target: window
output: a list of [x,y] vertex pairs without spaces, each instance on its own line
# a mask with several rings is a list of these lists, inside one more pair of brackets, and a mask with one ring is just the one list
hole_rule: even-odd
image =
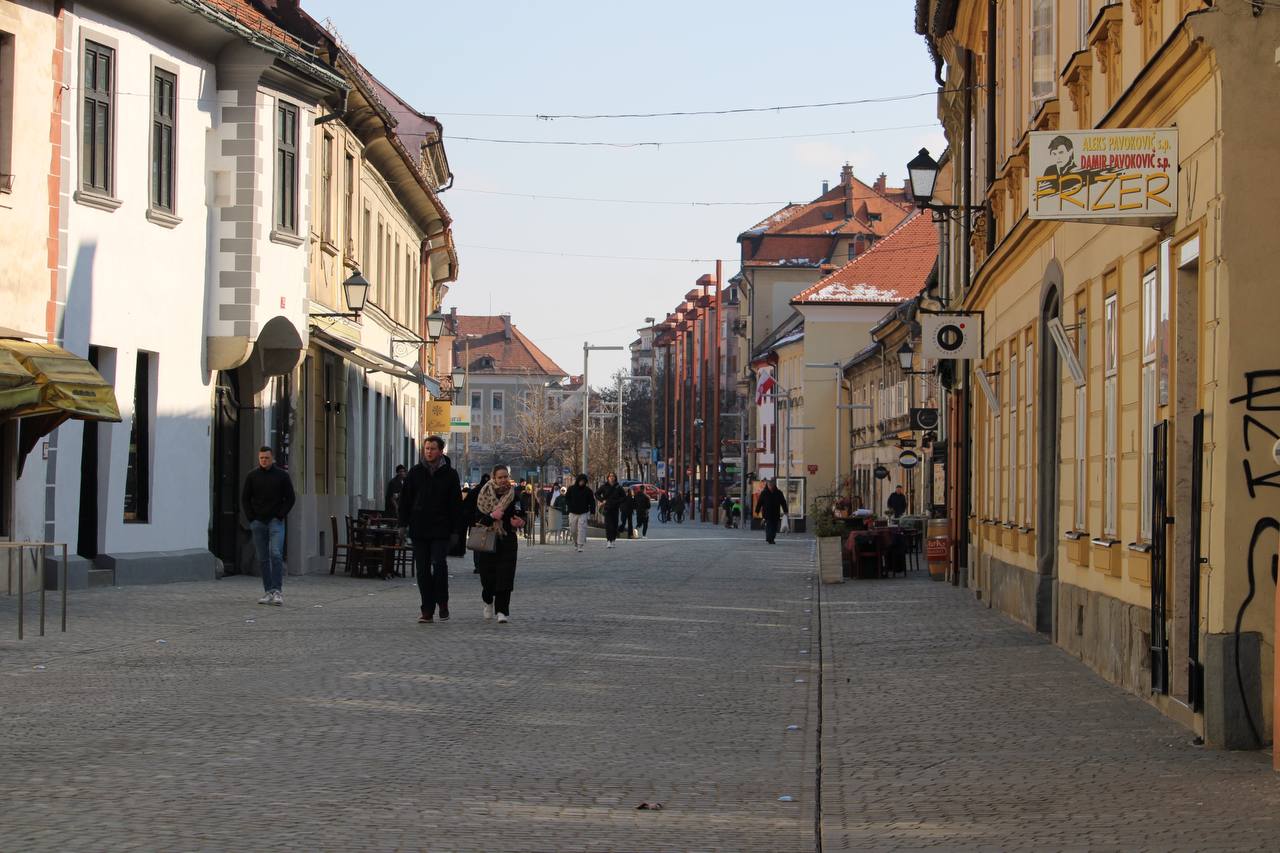
[[491,395],[491,410],[494,412],[502,412],[504,407],[504,396],[502,391],[493,391]]
[[151,161],[151,190],[150,203],[153,208],[170,213],[174,212],[174,186],[176,74],[156,67],[153,71]]
[[363,225],[362,232],[361,255],[362,264],[366,272],[371,271],[371,264],[372,260],[371,256],[372,236],[372,220],[370,208],[365,207],[363,213]]
[[376,275],[374,276],[372,289],[375,302],[379,302],[378,295],[378,289],[384,285],[384,281],[383,277],[385,269],[384,240],[384,224],[381,217],[379,217],[377,230],[376,259]]
[[[1003,458],[1002,413],[1001,402],[999,398],[1002,388],[1002,384],[999,380],[993,383],[993,390],[997,398],[995,402],[994,433],[994,451],[992,457],[994,495],[993,496],[992,519],[998,518],[1004,508],[1003,499],[1003,473],[1002,468]],[[1001,366],[997,363],[994,372],[998,372]]]
[[1087,311],[1080,309],[1077,318],[1078,333],[1077,355],[1086,379],[1086,384],[1075,388],[1075,506],[1074,529],[1079,532],[1085,531],[1087,526],[1087,467],[1088,461],[1087,446],[1088,412],[1087,382],[1089,377],[1087,338]]
[[1156,365],[1158,308],[1157,273],[1156,268],[1151,268],[1144,274],[1142,289],[1143,344],[1141,370],[1141,438],[1143,453],[1142,460],[1140,528],[1140,540],[1150,541],[1152,533],[1152,479],[1154,467],[1153,441],[1156,407]]
[[1117,468],[1117,414],[1118,342],[1117,333],[1118,318],[1117,295],[1113,293],[1106,298],[1104,305],[1104,404],[1103,408],[1104,428],[1104,506],[1103,519],[1104,535],[1116,536]]
[[501,443],[503,439],[504,417],[503,412],[499,411],[495,411],[491,416],[491,442],[495,444]]
[[153,385],[152,364],[155,358],[153,354],[139,351],[136,358],[135,381],[126,475],[123,520],[128,523],[145,523],[149,521],[150,493],[150,464],[152,433]]
[[1033,427],[1033,396],[1032,392],[1033,360],[1034,348],[1028,336],[1023,363],[1024,374],[1023,391],[1025,404],[1024,433],[1025,438],[1024,461],[1024,525],[1028,528],[1034,527],[1034,507],[1035,503],[1033,495],[1034,481],[1033,449],[1036,430]]
[[[0,192],[9,192],[12,169],[13,106],[15,90],[14,38],[12,34],[0,31]],[[0,524],[4,523],[2,514],[0,516]]]
[[1078,36],[1077,51],[1088,50],[1088,32],[1091,22],[1091,17],[1090,0],[1077,0],[1078,12]]
[[354,209],[354,172],[355,174],[353,154],[347,153],[344,158],[344,190],[343,225],[342,234],[345,241],[345,251],[348,256],[354,256],[355,246],[353,227]]
[[1024,65],[1022,51],[1023,38],[1022,27],[1022,0],[1016,0],[1010,4],[1013,21],[1011,26],[1012,42],[1010,57],[1012,83],[1011,88],[1010,101],[1014,120],[1011,124],[1011,132],[1010,150],[1015,149],[1022,132],[1025,111],[1022,100],[1022,82],[1024,75]]
[[1055,36],[1055,10],[1057,0],[1032,0],[1032,13],[1031,46],[1032,50],[1031,73],[1031,95],[1034,109],[1055,94],[1058,75],[1057,70]]
[[1009,370],[1009,405],[1008,466],[1008,510],[1006,518],[1011,524],[1018,518],[1017,503],[1018,473],[1018,417],[1019,373],[1018,358],[1015,352],[1010,355]]
[[400,242],[397,235],[394,242],[394,258],[392,278],[387,289],[386,310],[393,314],[400,300],[401,270]]
[[298,108],[284,101],[277,101],[276,128],[277,139],[275,187],[276,197],[276,229],[297,234],[297,188],[298,166],[297,159],[298,137]]
[[325,132],[322,139],[320,171],[321,183],[320,191],[321,201],[321,235],[322,239],[329,242],[333,242],[332,221],[332,183],[333,136]]
[[112,132],[114,49],[86,40],[84,44],[82,121],[83,125],[81,176],[81,189],[110,196],[114,188]]
[[[482,392],[478,391],[471,391],[471,409],[476,412],[480,411],[482,407]],[[472,420],[475,420],[474,415]]]

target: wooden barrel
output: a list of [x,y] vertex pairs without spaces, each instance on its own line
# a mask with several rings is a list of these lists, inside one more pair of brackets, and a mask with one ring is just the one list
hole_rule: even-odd
[[930,578],[934,580],[944,580],[950,563],[950,547],[949,526],[947,518],[935,518],[928,521],[926,536],[926,555],[928,563]]

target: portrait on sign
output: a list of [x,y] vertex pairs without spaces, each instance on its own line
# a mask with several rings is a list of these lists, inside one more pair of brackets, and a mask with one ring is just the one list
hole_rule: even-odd
[[1155,224],[1177,214],[1177,129],[1110,129],[1106,130],[1033,132],[1030,137],[1030,172],[1028,214],[1031,219],[1054,219],[1137,225]]

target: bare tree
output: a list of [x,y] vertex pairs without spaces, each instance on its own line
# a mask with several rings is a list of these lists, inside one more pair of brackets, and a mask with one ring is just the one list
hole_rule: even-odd
[[536,389],[525,394],[516,414],[515,427],[507,436],[507,441],[511,448],[523,458],[527,464],[535,466],[545,475],[545,470],[553,461],[559,466],[570,446],[571,434],[570,417],[541,389]]

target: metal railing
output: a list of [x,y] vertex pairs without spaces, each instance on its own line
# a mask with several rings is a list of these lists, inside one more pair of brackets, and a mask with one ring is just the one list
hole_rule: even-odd
[[25,566],[27,550],[31,552],[32,569],[36,569],[39,582],[39,636],[45,636],[46,608],[46,584],[45,580],[46,552],[58,549],[62,551],[60,588],[61,592],[61,632],[66,633],[67,613],[68,566],[68,548],[66,543],[29,542],[0,542],[0,553],[7,553],[7,595],[14,595],[14,551],[17,555],[17,582],[18,640],[24,639],[25,629]]

